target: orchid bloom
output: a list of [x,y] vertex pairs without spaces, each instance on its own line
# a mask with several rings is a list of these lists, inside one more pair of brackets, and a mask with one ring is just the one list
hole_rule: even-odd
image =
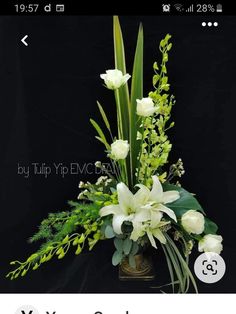
[[115,233],[118,234],[122,234],[121,228],[124,221],[130,221],[133,225],[133,231],[131,235],[131,239],[136,240],[146,232],[152,245],[154,246],[155,242],[152,236],[153,235],[162,242],[164,241],[161,233],[159,227],[163,225],[161,221],[164,212],[171,218],[176,221],[175,213],[169,208],[164,205],[165,204],[170,203],[178,199],[180,196],[178,191],[170,191],[164,192],[161,184],[157,176],[152,176],[153,184],[151,192],[146,186],[138,183],[139,190],[134,194],[130,191],[126,185],[122,182],[117,185],[118,204],[110,205],[101,208],[100,212],[100,216],[113,215],[112,225]]

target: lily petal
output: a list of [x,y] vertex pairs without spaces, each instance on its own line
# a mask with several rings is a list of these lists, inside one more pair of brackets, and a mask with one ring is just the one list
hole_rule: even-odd
[[114,232],[117,234],[122,234],[122,232],[121,227],[124,221],[129,221],[129,216],[126,216],[122,214],[118,215],[114,215],[113,218],[112,224]]
[[163,194],[162,203],[166,204],[167,203],[171,203],[175,201],[180,198],[180,193],[177,191],[171,190],[173,191],[169,191],[163,192]]
[[156,228],[159,224],[163,216],[163,213],[161,211],[157,211],[153,210],[151,212],[151,222],[150,227],[152,228]]
[[160,203],[162,202],[163,194],[163,189],[161,184],[157,176],[152,176],[153,182],[152,190],[150,192],[149,199],[150,201],[154,201],[158,203]]
[[141,184],[138,184],[139,190],[134,194],[134,204],[135,208],[137,208],[147,203],[150,194],[150,190],[145,186]]
[[162,244],[166,244],[166,239],[163,234],[161,230],[158,228],[152,231],[152,232],[155,238],[156,237]]
[[134,196],[130,190],[129,191],[128,187],[122,182],[117,185],[118,200],[120,207],[123,211],[123,214],[128,214],[128,210],[131,208],[133,208],[133,200]]
[[154,238],[150,230],[147,230],[147,235],[149,239],[152,246],[157,249],[156,243]]
[[151,219],[150,212],[150,210],[148,210],[145,208],[140,208],[140,210],[139,211],[135,213],[133,221],[138,222],[144,222]]
[[130,239],[137,242],[138,238],[142,237],[145,233],[143,224],[139,222],[133,222],[133,230],[130,236]]
[[99,211],[101,217],[106,216],[111,214],[116,215],[121,214],[122,212],[122,210],[119,205],[109,205],[107,206],[106,206],[100,209],[100,213]]
[[159,205],[154,209],[156,209],[160,211],[165,213],[176,222],[177,222],[177,219],[175,214],[174,211],[167,207],[161,204],[157,204]]

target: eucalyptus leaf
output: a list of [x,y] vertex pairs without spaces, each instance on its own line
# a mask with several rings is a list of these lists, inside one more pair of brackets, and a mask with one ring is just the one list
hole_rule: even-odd
[[117,250],[118,251],[122,253],[123,252],[123,248],[124,242],[122,239],[116,237],[114,240],[114,243],[115,247]]
[[123,246],[123,250],[126,256],[127,255],[130,253],[132,246],[132,240],[128,238],[127,237],[124,241]]
[[105,232],[105,237],[109,239],[115,237],[115,234],[113,229],[112,226],[108,225],[109,226],[106,226],[105,230],[104,234]]
[[116,265],[120,264],[123,258],[123,256],[121,252],[117,251],[115,251],[112,257],[112,262],[113,266],[118,266]]
[[139,244],[138,246],[137,242],[133,242],[132,245],[131,252],[129,252],[133,255],[136,255],[138,253],[139,249]]
[[136,264],[135,260],[134,255],[130,254],[128,258],[129,262],[129,264],[132,268],[136,268]]
[[180,198],[177,200],[171,203],[166,204],[167,207],[173,210],[178,218],[180,218],[186,211],[191,210],[196,210],[201,212],[204,213],[203,209],[195,197],[190,193],[181,187],[176,186],[176,185],[164,183],[163,186],[164,191],[166,191],[177,190],[180,194]]
[[115,188],[111,187],[110,188],[111,193],[115,193],[117,190]]

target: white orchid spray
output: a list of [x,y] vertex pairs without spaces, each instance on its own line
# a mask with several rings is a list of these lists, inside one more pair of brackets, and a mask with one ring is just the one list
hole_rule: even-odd
[[114,239],[114,252],[112,258],[112,262],[114,266],[128,262],[129,267],[137,273],[135,257],[147,248],[159,253],[161,248],[165,256],[170,274],[173,292],[184,293],[188,291],[191,283],[197,293],[196,283],[188,264],[190,253],[196,243],[200,252],[214,252],[220,254],[223,248],[222,242],[223,238],[217,234],[218,226],[209,219],[194,195],[183,188],[178,181],[184,173],[183,163],[181,159],[168,167],[169,156],[172,146],[167,134],[168,130],[174,126],[174,122],[170,121],[172,108],[175,103],[175,97],[169,93],[170,87],[167,72],[167,65],[169,58],[169,53],[172,47],[171,35],[167,34],[160,42],[159,49],[162,56],[161,61],[153,63],[153,89],[149,93],[143,94],[143,29],[141,24],[138,33],[132,75],[127,74],[123,37],[118,17],[116,15],[113,19],[114,49],[115,64],[113,69],[106,70],[100,77],[109,91],[114,93],[116,106],[117,126],[116,130],[111,126],[103,106],[97,101],[98,108],[104,123],[105,131],[95,120],[89,119],[97,133],[96,139],[104,145],[106,155],[111,163],[104,165],[100,160],[95,163],[96,169],[100,170],[101,175],[95,183],[81,182],[78,187],[82,190],[79,195],[78,200],[69,202],[70,209],[62,212],[50,214],[48,218],[42,222],[37,233],[32,237],[30,241],[44,240],[45,242],[38,251],[30,256],[25,262],[13,261],[11,265],[18,265],[15,270],[11,271],[7,276],[13,279],[23,276],[31,269],[35,270],[44,263],[56,256],[61,260],[71,247],[76,247],[75,254],[80,254],[87,246],[91,251],[99,240]]

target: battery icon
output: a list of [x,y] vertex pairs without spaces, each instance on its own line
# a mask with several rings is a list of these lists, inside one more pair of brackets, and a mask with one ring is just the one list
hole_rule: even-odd
[[64,12],[64,4],[57,4],[56,7],[56,12]]
[[217,4],[216,8],[216,12],[222,12],[222,4]]

